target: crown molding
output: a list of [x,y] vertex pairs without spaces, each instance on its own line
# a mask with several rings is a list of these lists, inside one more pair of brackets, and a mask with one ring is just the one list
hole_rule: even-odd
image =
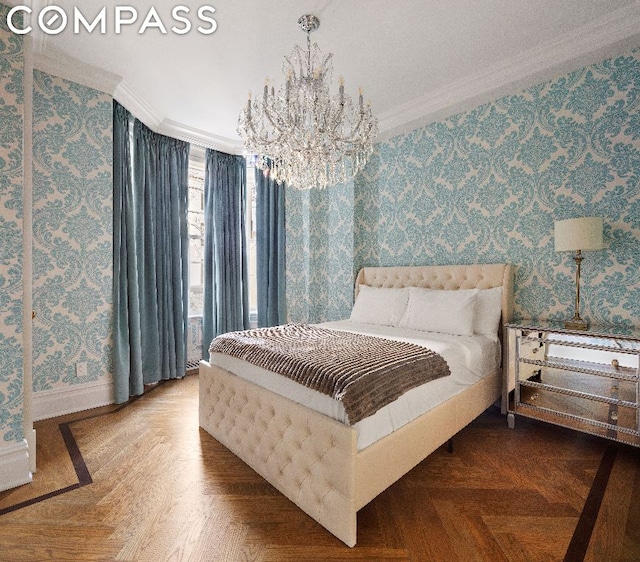
[[459,112],[468,110],[506,94],[524,89],[559,74],[570,72],[588,64],[592,64],[616,55],[624,49],[640,46],[640,1],[632,4],[578,28],[564,37],[521,53],[486,70],[450,84],[436,91],[420,97],[379,115],[379,142],[428,124]]
[[158,128],[163,121],[163,117],[158,113],[154,107],[150,104],[134,90],[130,86],[123,78],[113,92],[113,98],[126,108],[138,119],[148,127],[154,131],[158,132]]
[[156,133],[168,136],[206,148],[211,148],[231,154],[242,154],[243,146],[239,141],[235,141],[164,118],[143,98],[132,89],[125,80],[121,80],[112,96],[139,120]]
[[38,70],[51,74],[99,91],[107,94],[112,95],[121,81],[122,77],[108,72],[97,67],[87,64],[56,49],[50,49],[45,52],[40,51],[34,48],[33,57],[33,67]]
[[211,148],[232,154],[242,154],[244,148],[241,141],[236,141],[210,133],[164,118],[158,111],[141,96],[121,77],[85,63],[58,50],[50,49],[45,53],[37,52],[34,47],[34,68],[52,75],[60,77],[111,95],[115,99],[125,107],[139,120],[155,132],[192,143],[207,148]]
[[195,128],[164,118],[143,98],[139,96],[123,79],[115,90],[113,97],[139,120],[156,133],[168,136],[194,144],[204,148],[210,148],[231,154],[242,154],[244,149],[242,143]]
[[243,154],[244,148],[242,141],[236,141],[181,124],[172,120],[164,119],[157,129],[158,134],[159,133],[192,143],[205,148],[210,148],[230,154]]

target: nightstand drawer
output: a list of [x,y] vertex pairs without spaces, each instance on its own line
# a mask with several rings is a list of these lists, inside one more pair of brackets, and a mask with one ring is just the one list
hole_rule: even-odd
[[589,338],[578,336],[570,336],[563,334],[551,334],[548,339],[548,357],[555,357],[611,366],[624,367],[638,371],[640,356],[639,349],[630,342],[621,342],[615,339],[595,338]]
[[620,431],[637,432],[637,408],[629,405],[601,402],[579,396],[561,394],[542,388],[521,387],[521,400],[516,409],[516,413],[522,413],[526,415],[535,416],[537,410],[566,419],[576,418],[598,426],[607,426],[610,430]]
[[595,371],[588,373],[545,366],[541,368],[537,382],[562,389],[571,392],[581,392],[592,395],[609,397],[613,393],[631,402],[636,402],[637,378],[631,374],[626,378],[612,378]]

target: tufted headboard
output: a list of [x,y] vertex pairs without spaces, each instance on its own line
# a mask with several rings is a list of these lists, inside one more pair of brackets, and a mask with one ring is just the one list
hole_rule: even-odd
[[355,280],[355,296],[357,296],[360,285],[390,288],[417,287],[442,290],[470,289],[474,288],[485,289],[502,286],[502,324],[511,321],[513,310],[513,266],[509,264],[472,264],[468,265],[403,266],[399,267],[365,267],[360,270]]

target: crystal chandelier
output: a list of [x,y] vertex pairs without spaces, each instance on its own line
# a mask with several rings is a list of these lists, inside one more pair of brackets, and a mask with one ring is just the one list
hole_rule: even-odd
[[369,102],[365,103],[360,89],[357,106],[344,91],[344,80],[340,76],[338,92],[332,96],[330,90],[332,79],[332,53],[324,56],[316,44],[311,45],[310,33],[319,27],[319,19],[311,14],[298,18],[298,24],[307,34],[307,50],[296,46],[290,56],[284,58],[283,69],[286,81],[277,92],[267,78],[261,100],[254,100],[249,91],[249,98],[239,117],[237,130],[249,152],[268,157],[271,161],[269,173],[279,182],[301,189],[322,188],[347,181],[363,168],[372,151],[378,128],[377,119],[373,117]]

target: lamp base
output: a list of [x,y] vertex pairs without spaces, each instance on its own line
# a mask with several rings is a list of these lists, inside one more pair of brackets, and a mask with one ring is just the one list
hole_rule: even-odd
[[564,328],[572,330],[587,330],[589,325],[587,321],[578,316],[564,322]]

